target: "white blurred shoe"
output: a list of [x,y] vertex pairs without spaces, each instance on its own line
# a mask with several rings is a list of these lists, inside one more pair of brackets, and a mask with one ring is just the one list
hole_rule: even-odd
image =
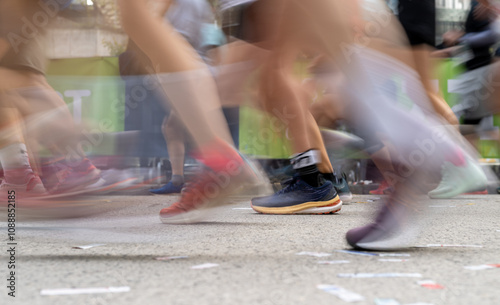
[[122,170],[111,169],[107,170],[101,171],[101,178],[96,183],[89,185],[86,189],[91,193],[95,195],[102,195],[123,190],[137,184],[138,178],[133,176],[133,172],[126,170]]
[[447,161],[442,165],[442,178],[440,183],[437,188],[428,193],[429,197],[435,199],[440,199],[451,198],[464,193],[482,191],[486,189],[487,185],[487,177],[479,165],[467,157],[465,166],[457,166]]

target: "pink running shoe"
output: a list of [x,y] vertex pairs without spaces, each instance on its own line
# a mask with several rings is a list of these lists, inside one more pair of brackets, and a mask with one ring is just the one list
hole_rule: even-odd
[[[13,183],[9,182],[7,178],[3,179],[0,185],[0,189],[1,193],[13,190],[18,194],[22,196],[33,197],[40,196],[46,194],[46,190],[42,182],[38,176],[30,170],[23,170],[21,171],[26,172],[23,179],[26,182],[22,183]],[[5,172],[8,174],[8,171]]]
[[100,178],[100,171],[93,165],[89,159],[85,158],[77,166],[71,167],[62,162],[57,162],[43,168],[43,182],[50,193],[54,194],[77,191],[97,182]]

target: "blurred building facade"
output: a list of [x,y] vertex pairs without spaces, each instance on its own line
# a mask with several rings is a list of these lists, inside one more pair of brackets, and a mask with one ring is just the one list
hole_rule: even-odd
[[436,26],[437,43],[440,43],[442,40],[442,35],[446,32],[453,29],[461,29],[465,20],[466,16],[471,4],[471,0],[436,0],[437,17]]

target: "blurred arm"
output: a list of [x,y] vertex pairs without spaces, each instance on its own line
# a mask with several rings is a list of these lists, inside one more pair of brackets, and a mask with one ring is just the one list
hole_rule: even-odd
[[9,47],[9,43],[5,40],[6,39],[0,38],[0,61],[3,58],[8,51],[10,46]]
[[474,48],[491,46],[497,42],[500,38],[500,33],[491,28],[485,31],[474,33],[469,33],[460,38],[458,42],[464,43]]

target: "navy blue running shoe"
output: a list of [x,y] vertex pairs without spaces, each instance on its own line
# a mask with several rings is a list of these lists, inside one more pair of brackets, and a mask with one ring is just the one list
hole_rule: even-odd
[[184,184],[178,185],[180,186],[175,186],[172,182],[168,182],[168,183],[160,188],[156,189],[151,189],[150,192],[151,193],[159,195],[168,194],[181,193],[182,187],[183,189]]
[[320,187],[313,187],[303,181],[296,175],[291,179],[283,189],[270,196],[253,198],[251,202],[253,209],[259,213],[268,214],[326,214],[335,213],[341,210],[342,203],[332,183],[326,179]]

